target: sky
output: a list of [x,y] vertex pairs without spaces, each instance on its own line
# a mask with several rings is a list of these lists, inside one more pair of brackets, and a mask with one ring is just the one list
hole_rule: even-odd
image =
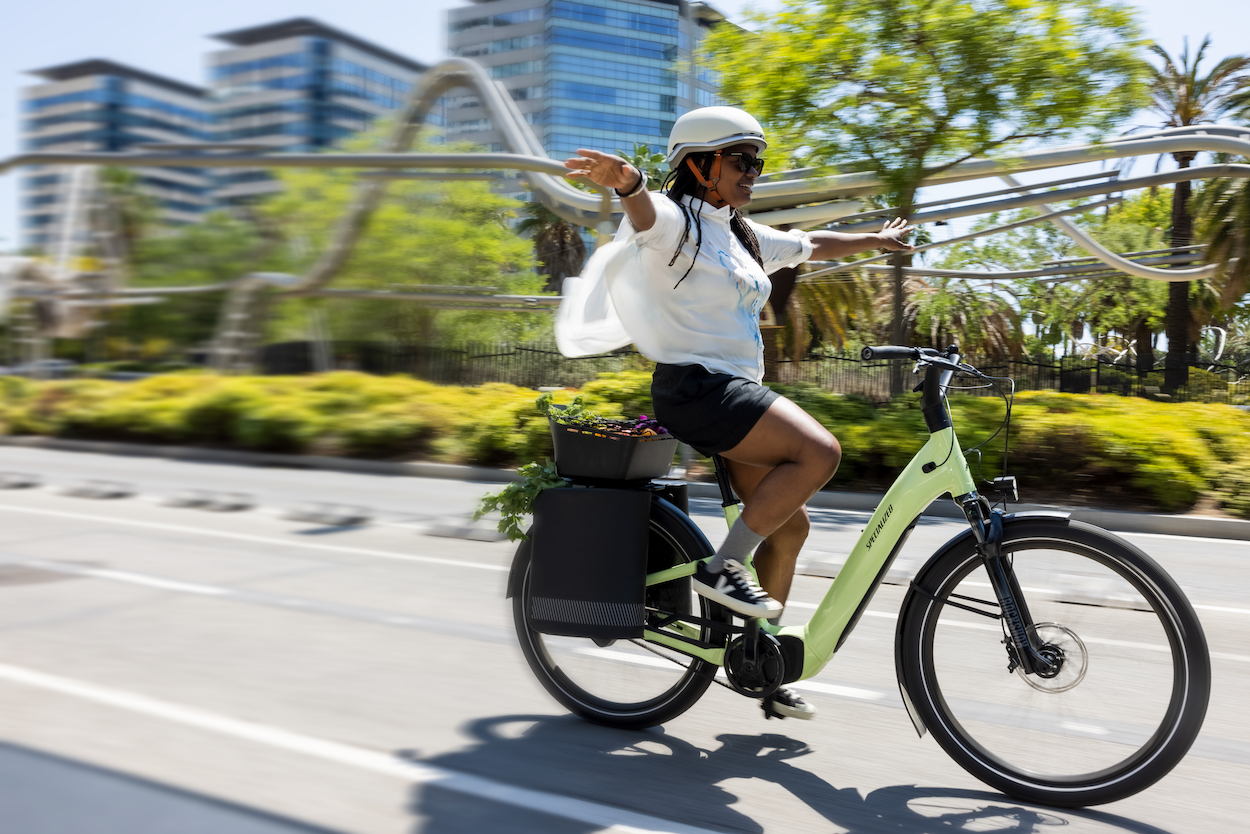
[[[35,81],[25,71],[91,58],[107,58],[198,85],[204,84],[203,54],[221,45],[209,35],[295,17],[312,17],[428,64],[446,56],[446,10],[467,4],[462,0],[355,0],[347,4],[325,0],[215,0],[210,3],[152,3],[141,0],[61,0],[35,3],[31,0],[9,0],[0,16],[4,48],[0,50],[0,159],[18,153],[18,89]],[[1250,4],[1240,0],[1142,0],[1136,3],[1145,32],[1176,56],[1187,34],[1194,48],[1208,32],[1213,37],[1209,56],[1219,57],[1250,51]],[[12,173],[0,176],[0,253],[18,247],[16,178]],[[780,0],[711,0],[711,4],[735,21],[750,6],[767,10],[781,8]]]

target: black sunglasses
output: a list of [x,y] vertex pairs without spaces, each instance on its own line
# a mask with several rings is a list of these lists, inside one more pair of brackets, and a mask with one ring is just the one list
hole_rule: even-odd
[[750,155],[752,154],[741,152],[722,154],[726,157],[736,157],[736,163],[740,171],[744,174],[753,169],[756,171],[757,175],[762,175],[767,161],[762,157]]

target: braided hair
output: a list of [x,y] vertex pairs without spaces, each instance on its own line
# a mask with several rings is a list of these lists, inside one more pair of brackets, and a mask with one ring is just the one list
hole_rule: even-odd
[[[667,177],[662,186],[663,193],[677,205],[682,214],[684,222],[683,234],[668,265],[673,266],[690,236],[692,221],[696,232],[696,248],[690,265],[674,287],[678,287],[690,273],[700,251],[702,242],[701,211],[689,209],[682,201],[683,197],[696,194],[700,188],[700,182],[683,160]],[[730,225],[731,231],[754,260],[763,268],[763,261],[758,240],[738,210],[731,208]],[[714,158],[714,152],[687,156],[695,162],[705,180],[709,177]],[[699,197],[701,210],[704,199]]]

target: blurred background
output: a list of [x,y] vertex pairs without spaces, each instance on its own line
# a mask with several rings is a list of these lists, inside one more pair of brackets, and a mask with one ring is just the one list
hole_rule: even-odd
[[[1250,194],[1244,145],[1213,145],[1250,134],[1250,9],[1227,0],[1117,4],[1103,0],[746,3],[673,0],[425,0],[416,4],[217,3],[207,7],[10,3],[0,64],[0,596],[0,827],[15,831],[948,831],[1239,831],[1250,729],[1238,706],[1246,683],[1250,493]],[[1097,813],[1028,808],[986,791],[909,728],[888,663],[895,613],[911,572],[961,525],[925,516],[855,638],[812,691],[825,715],[811,726],[762,724],[753,704],[724,692],[662,730],[624,734],[573,722],[536,685],[516,650],[503,588],[514,546],[471,511],[520,466],[553,454],[548,422],[533,406],[544,390],[615,419],[651,414],[650,363],[631,349],[569,360],[554,348],[552,318],[561,290],[620,218],[599,215],[597,197],[562,187],[541,164],[589,147],[623,155],[661,185],[668,129],[683,112],[720,103],[746,107],[768,127],[770,146],[751,218],[781,228],[872,230],[894,213],[918,218],[917,255],[779,271],[763,319],[767,381],[835,432],[849,451],[836,478],[818,499],[789,618],[814,608],[882,492],[924,439],[924,422],[904,368],[858,361],[865,344],[961,345],[972,363],[1015,382],[1012,430],[977,452],[978,476],[1017,471],[1026,501],[1064,506],[1122,532],[1178,576],[1208,628],[1218,675],[1206,732],[1190,758],[1156,789]],[[414,155],[400,168],[265,164],[284,154],[519,153],[531,168],[433,164]],[[1006,415],[1001,389],[957,391],[951,405],[967,446],[992,438]],[[690,512],[713,543],[724,534],[717,501],[697,495]],[[1059,601],[1108,608],[1110,597],[1069,576]],[[708,463],[684,449],[671,474],[706,480]],[[106,154],[85,160],[4,161],[36,154]],[[456,80],[418,109],[422,85]],[[1102,155],[1091,142],[1142,144]]]

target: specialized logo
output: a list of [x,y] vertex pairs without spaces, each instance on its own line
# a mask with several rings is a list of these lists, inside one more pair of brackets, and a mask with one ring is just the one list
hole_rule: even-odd
[[879,535],[891,514],[893,510],[893,506],[889,505],[886,509],[881,519],[878,523],[865,548],[870,550]]

